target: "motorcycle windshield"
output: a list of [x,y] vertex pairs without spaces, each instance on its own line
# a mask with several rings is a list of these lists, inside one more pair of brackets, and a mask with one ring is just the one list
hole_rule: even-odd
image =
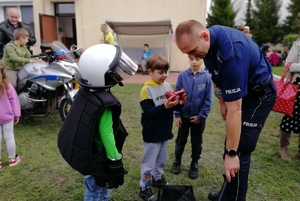
[[61,42],[59,41],[53,41],[51,45],[52,50],[54,53],[58,53],[58,52],[62,53],[66,56],[66,60],[68,60],[70,62],[75,62],[75,58],[74,57],[70,50]]

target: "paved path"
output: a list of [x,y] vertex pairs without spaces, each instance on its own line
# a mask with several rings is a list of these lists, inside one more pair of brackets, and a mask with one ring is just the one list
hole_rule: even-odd
[[273,74],[273,75],[274,78],[272,79],[276,80],[280,80],[281,76],[280,76]]
[[[125,83],[123,84],[130,83],[142,83],[142,84],[146,81],[150,79],[150,76],[148,75],[144,75],[140,72],[138,72],[129,78],[121,82]],[[172,74],[171,72],[166,80],[166,82],[169,82],[171,84],[176,84],[177,78],[179,74],[180,73],[174,72],[172,72]]]

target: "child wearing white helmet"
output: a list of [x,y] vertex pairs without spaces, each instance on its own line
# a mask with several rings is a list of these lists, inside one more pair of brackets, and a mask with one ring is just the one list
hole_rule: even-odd
[[70,111],[59,134],[58,141],[58,146],[63,157],[74,169],[85,175],[84,180],[85,187],[84,200],[98,200],[105,201],[110,199],[109,189],[116,188],[124,184],[124,175],[126,171],[123,167],[121,150],[125,139],[128,134],[125,129],[120,119],[121,109],[121,105],[118,99],[113,95],[109,89],[117,84],[122,85],[122,81],[135,73],[137,69],[137,65],[125,54],[121,51],[119,47],[106,44],[99,44],[86,49],[81,56],[79,62],[79,72],[75,77],[81,87],[76,95]]

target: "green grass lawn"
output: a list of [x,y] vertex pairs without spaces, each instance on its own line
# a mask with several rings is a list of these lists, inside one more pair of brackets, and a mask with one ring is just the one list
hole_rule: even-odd
[[273,67],[273,74],[281,76],[283,73],[285,68],[283,67],[285,66],[277,66]]
[[[7,201],[78,201],[83,200],[84,187],[82,175],[72,169],[61,156],[57,147],[57,136],[62,123],[58,114],[47,118],[35,118],[33,122],[28,122],[24,125],[20,123],[15,126],[15,137],[17,145],[17,152],[21,158],[21,162],[15,167],[8,168],[6,146],[2,141],[2,156],[3,166],[0,170],[0,200]],[[292,201],[299,200],[300,194],[300,160],[295,158],[298,142],[297,135],[292,135],[289,149],[293,159],[291,163],[283,162],[280,158],[278,152],[279,140],[277,134],[282,115],[272,112],[271,113],[262,132],[256,149],[252,156],[252,160],[247,201]],[[182,172],[178,175],[173,175],[170,170],[174,156],[174,138],[168,142],[169,158],[165,171],[165,176],[169,183],[173,184],[192,185],[197,200],[202,201],[208,200],[207,196],[208,192],[219,189],[221,185],[223,169],[222,154],[225,132],[224,123],[220,116],[217,100],[215,100],[211,113],[208,119],[204,135],[203,152],[199,163],[200,171],[200,177],[194,181],[187,177],[191,154],[190,143],[186,146],[183,158]],[[129,133],[124,146],[123,157],[124,165],[129,172],[125,177],[124,185],[111,191],[111,201],[139,201],[139,166],[143,151],[143,144],[141,134],[139,99],[141,84],[127,84],[122,88],[116,86],[112,90],[122,103],[122,120]],[[174,126],[174,133],[176,136],[177,130]]]

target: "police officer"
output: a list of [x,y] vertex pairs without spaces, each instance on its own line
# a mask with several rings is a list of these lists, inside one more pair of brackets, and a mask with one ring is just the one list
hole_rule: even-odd
[[[216,95],[219,101],[221,114],[222,118],[226,121],[226,135],[224,151],[224,168],[226,179],[228,184],[220,200],[237,200],[242,201],[246,200],[246,196],[248,185],[248,179],[250,164],[250,157],[256,146],[259,135],[270,112],[276,100],[276,90],[273,83],[272,70],[271,66],[264,56],[257,44],[243,33],[235,29],[223,26],[217,25],[207,28],[199,22],[194,20],[189,20],[180,23],[176,29],[176,42],[178,47],[183,53],[187,54],[190,59],[199,58],[203,59],[207,68],[212,75],[212,79],[216,87]],[[212,192],[208,195],[210,200],[219,200],[220,192]]]
[[3,55],[3,50],[6,44],[11,41],[13,40],[13,34],[14,30],[18,28],[22,28],[26,30],[29,34],[30,36],[28,40],[27,47],[30,51],[30,46],[33,46],[36,42],[36,40],[33,31],[32,31],[30,26],[27,24],[19,21],[20,15],[19,11],[15,8],[9,8],[7,12],[7,20],[3,21],[0,25],[0,59],[2,59]]

